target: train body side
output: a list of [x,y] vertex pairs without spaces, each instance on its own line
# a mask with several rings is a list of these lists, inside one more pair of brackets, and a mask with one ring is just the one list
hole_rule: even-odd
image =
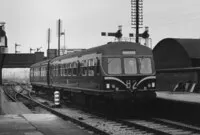
[[44,61],[40,62],[39,62],[31,66],[30,71],[30,81],[33,86],[44,86],[48,87],[49,86],[48,84],[49,80],[48,82],[49,78],[48,71],[48,64],[49,60]]
[[145,97],[149,95],[155,98],[155,71],[153,59],[151,49],[148,48],[135,43],[127,42],[116,42],[93,48],[80,52],[64,55],[42,63],[33,65],[31,69],[36,69],[38,65],[42,66],[46,68],[46,78],[41,76],[39,81],[37,76],[31,75],[31,82],[34,87],[38,87],[40,83],[45,87],[72,92],[85,94],[90,95],[98,95],[111,98],[114,98],[118,100],[124,100],[133,98],[134,93],[143,93],[142,95],[138,94],[139,97],[145,95]]

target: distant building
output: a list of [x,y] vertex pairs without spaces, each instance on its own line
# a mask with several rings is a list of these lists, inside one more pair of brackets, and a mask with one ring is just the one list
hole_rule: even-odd
[[57,49],[48,49],[47,52],[47,58],[49,59],[53,58],[57,56]]

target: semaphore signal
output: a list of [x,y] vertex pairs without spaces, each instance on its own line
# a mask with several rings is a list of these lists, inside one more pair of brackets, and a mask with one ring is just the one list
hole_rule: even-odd
[[104,32],[101,32],[101,36],[113,36],[119,40],[117,41],[120,41],[122,37],[123,33],[122,35],[122,25],[119,25],[118,28],[117,32],[113,33],[114,32],[106,32],[108,33]]

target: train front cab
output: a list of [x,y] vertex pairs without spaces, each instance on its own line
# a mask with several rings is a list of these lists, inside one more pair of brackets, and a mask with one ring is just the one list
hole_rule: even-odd
[[125,52],[121,54],[123,55],[107,56],[103,56],[102,59],[102,67],[103,85],[103,89],[109,91],[113,91],[112,96],[115,100],[131,100],[143,102],[147,101],[149,99],[155,99],[156,96],[155,91],[155,71],[154,66],[153,59],[151,55],[143,55],[141,56],[135,55],[135,52],[127,51],[129,52]]

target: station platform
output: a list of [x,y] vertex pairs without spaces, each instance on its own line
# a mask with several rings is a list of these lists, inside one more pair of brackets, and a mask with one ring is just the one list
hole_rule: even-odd
[[92,134],[87,131],[82,129],[74,124],[68,121],[65,121],[58,117],[52,114],[22,114],[18,115],[0,115],[0,135],[87,135]]
[[158,99],[162,99],[166,100],[175,101],[187,103],[198,104],[200,104],[200,95],[199,93],[183,92],[178,92],[162,91],[157,91],[156,94]]
[[12,102],[7,100],[5,95],[1,87],[0,88],[0,114],[30,114],[32,113],[31,110],[28,109],[23,103],[19,102]]
[[66,121],[52,114],[33,114],[25,105],[20,102],[11,102],[7,100],[1,88],[0,86],[0,135],[88,135],[92,134],[69,121]]

